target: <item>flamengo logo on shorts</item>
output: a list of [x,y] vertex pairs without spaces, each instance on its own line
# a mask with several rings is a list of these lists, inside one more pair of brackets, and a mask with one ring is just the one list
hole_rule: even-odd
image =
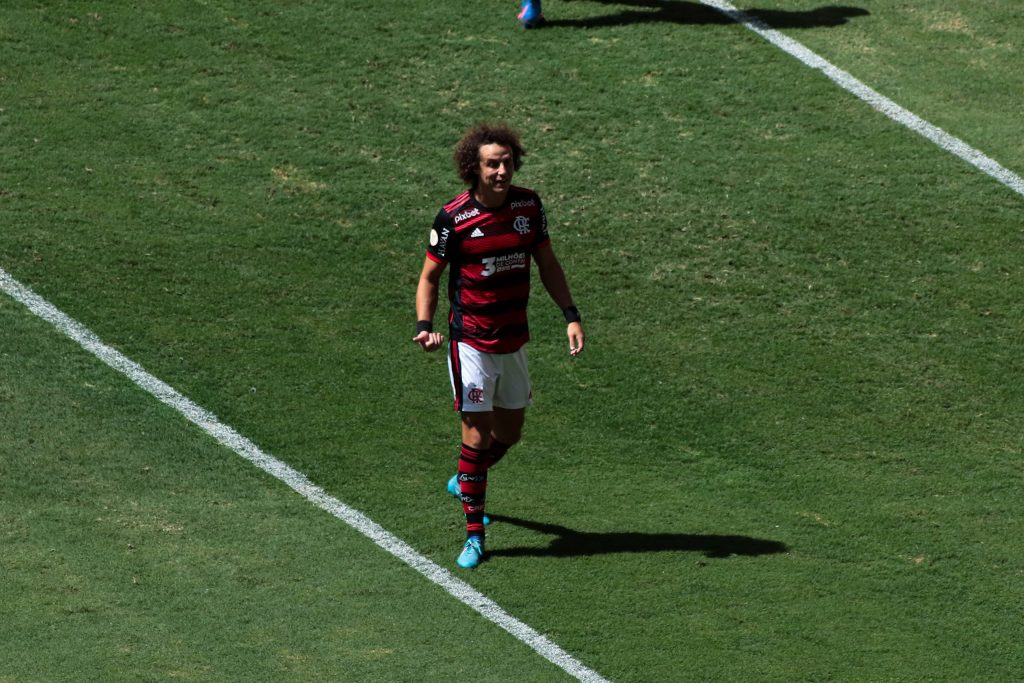
[[498,273],[526,267],[526,252],[515,252],[510,254],[494,257],[490,257],[482,259],[484,267],[481,275],[486,277]]
[[482,388],[478,387],[472,387],[467,393],[467,398],[470,403],[478,404],[482,404],[484,401],[484,392]]
[[460,213],[454,216],[453,220],[456,225],[463,221],[468,219],[480,215],[480,208],[473,208],[472,210],[468,210]]

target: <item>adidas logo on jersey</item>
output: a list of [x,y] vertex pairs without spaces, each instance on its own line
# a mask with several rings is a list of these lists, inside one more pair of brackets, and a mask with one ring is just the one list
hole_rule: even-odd
[[478,227],[474,229],[474,231],[469,235],[474,238],[478,237],[482,237],[485,235],[484,234]]

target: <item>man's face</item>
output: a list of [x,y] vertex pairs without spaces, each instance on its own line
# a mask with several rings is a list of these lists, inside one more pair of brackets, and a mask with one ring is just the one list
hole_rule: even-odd
[[508,191],[514,171],[514,161],[512,151],[509,147],[496,143],[479,146],[479,185],[478,189],[485,193],[493,195],[502,195]]

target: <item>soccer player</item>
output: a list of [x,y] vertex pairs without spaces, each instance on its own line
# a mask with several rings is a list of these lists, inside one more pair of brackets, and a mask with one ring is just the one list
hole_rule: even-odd
[[526,408],[532,401],[524,344],[528,341],[527,310],[531,279],[531,262],[536,262],[543,286],[564,315],[570,352],[574,357],[584,349],[584,331],[562,267],[552,248],[544,210],[539,196],[531,190],[512,185],[513,173],[521,168],[525,153],[517,133],[505,125],[482,125],[469,129],[455,147],[454,158],[459,176],[469,187],[443,206],[434,220],[416,294],[416,332],[413,340],[428,352],[442,347],[445,337],[432,326],[443,271],[450,266],[447,292],[450,305],[448,363],[456,410],[460,412],[462,442],[456,475],[448,481],[448,491],[461,499],[466,519],[467,538],[456,563],[465,569],[478,566],[485,553],[485,498],[488,472],[521,437]]
[[542,12],[542,5],[541,0],[522,0],[517,17],[523,27],[528,29],[541,27],[546,23]]

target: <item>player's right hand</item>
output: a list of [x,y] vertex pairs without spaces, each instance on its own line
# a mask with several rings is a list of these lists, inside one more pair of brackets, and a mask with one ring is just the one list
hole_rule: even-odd
[[444,335],[438,332],[430,332],[424,331],[417,334],[412,340],[419,344],[423,350],[428,352],[436,350],[442,346],[444,341]]

